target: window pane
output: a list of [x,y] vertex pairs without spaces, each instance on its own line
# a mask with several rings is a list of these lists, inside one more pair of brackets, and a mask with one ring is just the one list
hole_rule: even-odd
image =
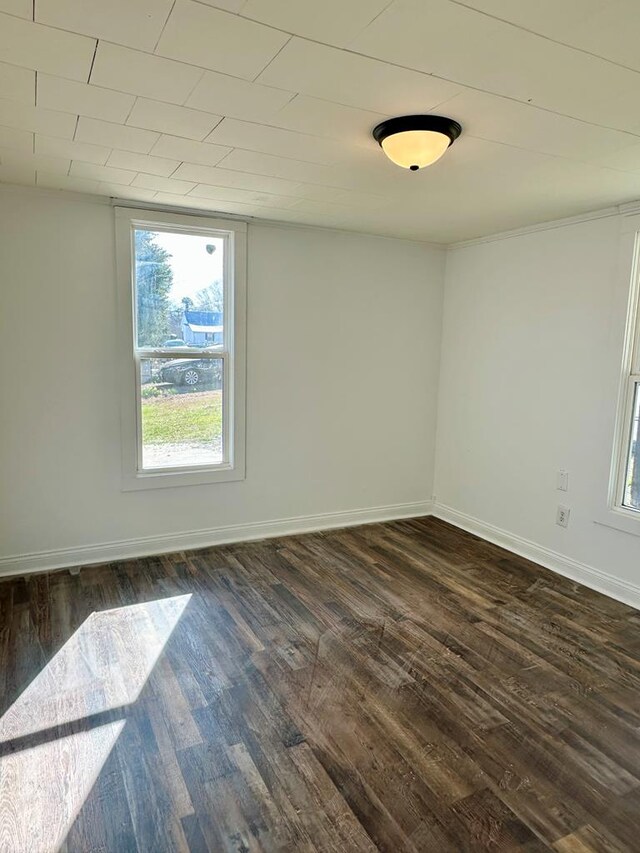
[[623,501],[624,506],[640,511],[640,382],[635,385],[635,393],[632,420],[631,438],[625,480],[625,491]]
[[187,358],[172,359],[140,359],[141,402],[142,468],[147,469],[220,464],[223,460],[223,408],[222,404],[223,360],[218,358]]
[[220,237],[205,236],[140,229],[135,229],[135,289],[137,347],[215,346],[223,343],[223,281],[225,241]]

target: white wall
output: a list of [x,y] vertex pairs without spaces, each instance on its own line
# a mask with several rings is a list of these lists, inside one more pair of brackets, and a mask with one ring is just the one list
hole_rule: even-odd
[[[0,189],[0,368],[2,372],[0,467],[0,571],[17,571],[131,553],[135,547],[90,550],[98,544],[153,537],[136,551],[157,550],[156,537],[170,533],[258,523],[277,519],[409,504],[417,511],[432,495],[444,263],[444,251],[420,243],[317,230],[255,225],[249,227],[247,476],[244,482],[135,492],[121,492],[113,211],[101,201],[17,188]],[[25,561],[19,555],[48,552]],[[210,536],[192,540],[202,545]]]
[[[425,512],[435,490],[440,514],[604,589],[631,600],[640,586],[640,537],[604,526],[607,483],[624,324],[626,280],[618,268],[620,219],[614,216],[448,251],[441,370],[439,379],[445,252],[423,244],[321,230],[251,224],[249,229],[247,475],[244,482],[136,492],[121,492],[113,213],[103,200],[6,187],[0,191],[0,364],[3,373],[0,415],[0,573],[82,562],[287,530]],[[566,531],[554,524],[559,502],[571,506],[571,523]],[[557,469],[570,471],[569,493],[555,491]],[[438,446],[434,488],[435,427],[438,408]]]
[[[631,243],[627,240],[628,256],[620,261],[619,236],[623,217],[615,216],[449,250],[447,262],[435,493],[441,515],[499,540],[588,583],[640,604],[640,537],[596,523],[609,520],[606,511],[607,489],[624,331]],[[558,503],[571,507],[570,527],[565,530],[554,523]],[[556,473],[561,467],[569,470],[570,492],[556,491]]]

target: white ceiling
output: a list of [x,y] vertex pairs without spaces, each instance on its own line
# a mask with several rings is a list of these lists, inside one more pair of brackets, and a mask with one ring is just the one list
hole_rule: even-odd
[[[640,1],[631,0],[307,0],[0,0],[0,181],[318,225],[443,242],[457,241],[640,198],[640,49]],[[420,173],[409,173],[389,163],[369,134],[382,118],[412,112],[445,113],[463,124],[463,135],[441,161]]]

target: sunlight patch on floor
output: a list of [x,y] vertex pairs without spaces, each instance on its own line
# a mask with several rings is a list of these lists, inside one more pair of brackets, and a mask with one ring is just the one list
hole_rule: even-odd
[[23,692],[0,720],[0,742],[38,732],[130,704],[136,700],[177,622],[190,599],[190,594],[92,613]]
[[125,724],[124,719],[40,744],[3,757],[0,761],[0,849],[16,853],[55,853],[61,845],[93,786]]
[[[0,719],[0,743],[5,754],[0,758],[0,849],[20,853],[55,853],[63,842],[126,723],[125,708],[136,701],[191,597],[187,594],[94,613],[89,616]],[[123,718],[100,725],[94,716],[119,709]],[[57,728],[70,723],[81,724],[82,731],[61,735]]]

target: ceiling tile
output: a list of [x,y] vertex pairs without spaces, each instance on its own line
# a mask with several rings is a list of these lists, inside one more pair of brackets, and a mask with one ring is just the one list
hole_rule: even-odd
[[137,172],[142,172],[163,177],[167,177],[173,173],[180,164],[180,161],[147,155],[118,150],[114,150],[110,154],[107,165],[130,170]]
[[125,198],[129,200],[144,201],[155,201],[157,193],[154,191],[131,186],[127,186],[115,184],[108,182],[100,182],[98,189],[100,194],[118,198]]
[[33,105],[35,102],[35,71],[14,65],[10,65],[5,63],[0,63],[0,98],[17,101],[23,103]]
[[297,197],[320,201],[334,201],[342,197],[345,191],[342,187],[325,186],[316,184],[299,183],[293,193]]
[[293,206],[294,209],[304,211],[310,213],[318,213],[329,216],[339,213],[344,212],[344,207],[341,205],[337,205],[329,202],[304,199],[298,199]]
[[41,169],[37,169],[36,185],[44,188],[65,190],[72,192],[77,192],[93,194],[98,192],[99,185],[98,181],[80,178],[73,176],[59,174]]
[[[446,0],[430,0],[429,4],[421,0],[396,0],[349,44],[349,48],[361,53],[429,73],[435,73],[454,81],[460,79],[459,66],[466,68],[473,64],[481,68],[483,63],[492,63],[493,42],[487,40],[504,25],[493,19]],[[490,52],[485,48],[489,42],[492,47]]]
[[201,184],[224,187],[231,187],[281,195],[299,195],[299,183],[256,174],[248,174],[241,171],[234,171],[220,167],[210,167],[188,163],[183,163],[175,173],[175,177]]
[[631,172],[640,171],[640,139],[636,139],[636,143],[625,147],[598,158],[598,164],[605,167],[623,171],[627,171]]
[[207,138],[207,142],[231,146],[316,163],[330,164],[341,158],[342,152],[339,143],[326,139],[269,126],[228,118],[222,121]]
[[461,91],[461,87],[447,81],[422,73],[334,48],[294,38],[285,47],[258,78],[260,82],[275,86],[286,87],[294,82],[298,92],[366,110],[394,115],[421,112],[431,109]]
[[206,143],[200,143],[169,135],[162,135],[153,148],[151,153],[155,156],[166,157],[197,164],[213,166],[222,160],[232,149],[226,146],[222,146]]
[[65,158],[100,165],[105,165],[111,149],[103,146],[79,142],[36,134],[35,141],[35,151],[40,154]]
[[618,4],[618,0],[612,4],[611,0],[553,0],[538,0],[534,3],[515,3],[511,0],[463,0],[465,5],[514,24],[554,38],[564,39],[578,24],[593,17],[594,14],[605,7]]
[[370,135],[374,127],[387,116],[386,115],[362,110],[303,95],[298,95],[270,119],[269,123],[279,127],[304,133],[362,144]]
[[465,0],[465,5],[544,36],[571,45],[633,68],[640,68],[640,60],[637,47],[637,36],[640,25],[640,8],[636,0],[553,0],[538,0],[534,3],[514,3],[509,0]]
[[127,120],[128,125],[157,131],[198,141],[204,139],[221,120],[222,116],[152,100],[138,98]]
[[14,149],[28,152],[33,151],[34,139],[34,134],[28,131],[19,129],[4,127],[0,127],[0,147]]
[[294,198],[248,190],[219,186],[214,186],[199,184],[189,193],[190,197],[204,198],[269,207],[287,208],[298,200]]
[[157,133],[146,130],[115,124],[84,117],[80,117],[74,139],[78,141],[104,145],[110,148],[118,148],[139,153],[148,153],[159,138]]
[[136,176],[136,172],[106,166],[87,163],[77,161],[73,161],[71,165],[70,174],[76,177],[125,185],[131,184],[133,180]]
[[207,5],[234,13],[239,13],[245,4],[247,0],[198,0],[206,5]]
[[3,12],[30,20],[32,20],[33,10],[33,0],[0,0],[0,12]]
[[149,51],[153,51],[172,6],[173,0],[117,0],[59,0],[37,0],[35,7],[37,21],[54,27],[88,35]]
[[[250,205],[239,202],[229,201],[218,199],[210,199],[202,197],[194,197],[190,194],[186,195],[171,193],[158,192],[154,199],[155,203],[171,206],[179,206],[197,210],[205,210],[215,213],[231,213],[246,216],[265,215],[265,208],[254,205]],[[269,212],[273,215],[274,209]]]
[[95,50],[95,40],[90,38],[45,26],[8,15],[0,15],[0,55],[5,62],[84,82],[88,79]]
[[638,50],[638,33],[640,29],[640,7],[637,0],[617,0],[617,2],[602,3],[599,11],[591,15],[582,15],[574,24],[564,40],[582,49],[635,69],[640,70],[640,58]]
[[443,104],[443,112],[462,123],[465,136],[470,135],[547,154],[557,155],[585,161],[593,160],[633,143],[636,137],[623,132],[604,128],[502,97],[471,90],[467,90]]
[[252,80],[258,75],[288,40],[289,36],[278,31],[228,13],[187,0],[177,0],[156,50],[158,54],[213,70]]
[[186,102],[187,106],[234,118],[247,119],[259,122],[270,119],[293,97],[295,93],[262,85],[215,72],[206,72]]
[[133,182],[133,185],[138,187],[157,191],[178,194],[185,194],[195,187],[195,183],[171,178],[165,178],[153,175],[140,173]]
[[321,2],[291,2],[291,0],[247,0],[241,11],[244,17],[254,19],[286,31],[318,41],[344,46],[372,21],[389,4],[390,0],[325,0]]
[[458,83],[509,97],[590,122],[623,130],[633,130],[639,126],[637,115],[627,107],[637,95],[638,81],[636,73],[477,12],[464,6],[439,0],[426,4],[420,0],[397,0],[350,44],[354,50],[436,74]]
[[36,172],[35,168],[23,165],[17,166],[4,166],[0,165],[0,183],[4,183],[31,186],[35,185]]
[[0,149],[0,165],[8,167],[23,167],[37,169],[41,168],[53,172],[65,174],[67,173],[71,164],[71,160],[62,158],[44,156],[25,151],[20,151],[13,149]]
[[135,101],[133,96],[87,84],[39,73],[38,77],[37,92],[37,105],[47,108],[101,119],[109,122],[124,123]]
[[371,149],[353,146],[349,162],[329,166],[306,163],[281,157],[236,149],[224,160],[223,165],[235,169],[276,176],[305,183],[322,185],[336,188],[375,192],[397,192],[404,182],[415,176],[393,165],[382,153],[376,143],[371,140]]
[[224,160],[224,167],[232,170],[292,181],[332,186],[331,180],[332,172],[330,167],[248,150],[235,149]]
[[[603,126],[621,130],[636,131],[640,128],[640,117],[628,106],[638,95],[640,80],[637,73],[520,30],[515,30],[500,43],[496,36],[493,41],[496,54],[504,64],[502,69],[495,65],[475,75],[480,87],[572,117]],[[464,72],[466,79],[475,72],[469,69]],[[504,67],[510,67],[510,74],[505,76]]]
[[341,206],[353,207],[357,209],[375,210],[388,205],[388,197],[383,195],[359,191],[351,190],[342,191],[331,199],[311,199],[305,194],[304,198],[309,198],[309,200],[320,202],[326,202]]
[[74,133],[76,125],[76,116],[7,100],[0,100],[0,125],[71,139]]
[[91,75],[91,83],[100,86],[172,103],[181,104],[185,101],[203,74],[202,70],[171,60],[100,41],[96,52],[96,56]]

